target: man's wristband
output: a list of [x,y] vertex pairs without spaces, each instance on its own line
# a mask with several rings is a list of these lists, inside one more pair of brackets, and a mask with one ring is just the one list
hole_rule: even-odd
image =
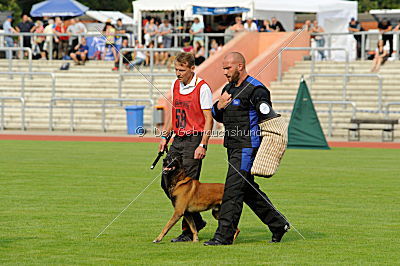
[[207,145],[205,144],[201,144],[203,143],[199,144],[199,146],[205,149],[206,151],[207,149]]
[[161,136],[161,138],[167,140],[167,137],[165,136]]

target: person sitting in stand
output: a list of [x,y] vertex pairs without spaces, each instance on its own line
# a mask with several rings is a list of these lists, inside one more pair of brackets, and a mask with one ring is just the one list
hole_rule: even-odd
[[201,45],[200,41],[196,41],[194,47],[193,54],[194,52],[195,62],[195,66],[198,66],[205,61],[205,50],[203,46]]
[[86,38],[82,36],[81,39],[80,43],[77,44],[74,48],[74,52],[71,52],[70,54],[71,59],[72,58],[76,65],[84,65],[88,55],[89,47],[88,47],[86,42]]
[[[147,57],[146,58],[146,54],[142,51],[138,50],[135,50],[132,57],[133,59],[129,65],[129,69],[132,70],[138,66],[142,65],[145,61]],[[143,48],[143,47],[139,42],[137,39],[135,42],[135,48]]]
[[378,72],[381,66],[382,65],[386,62],[389,56],[389,55],[388,51],[384,49],[384,40],[379,40],[377,44],[377,47],[375,52],[375,56],[373,61],[373,65],[371,69],[371,72]]

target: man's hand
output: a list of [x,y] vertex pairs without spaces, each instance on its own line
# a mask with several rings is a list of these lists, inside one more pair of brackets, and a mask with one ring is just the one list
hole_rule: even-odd
[[159,152],[164,151],[166,149],[167,145],[167,140],[164,138],[162,138],[159,144]]
[[206,149],[200,146],[195,150],[194,157],[194,159],[203,159],[206,155]]
[[229,104],[232,100],[231,94],[230,94],[225,91],[219,98],[218,104],[217,105],[218,109],[222,109],[229,105]]

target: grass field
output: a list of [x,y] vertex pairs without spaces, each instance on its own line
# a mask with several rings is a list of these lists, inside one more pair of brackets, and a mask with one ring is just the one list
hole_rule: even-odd
[[[161,244],[152,243],[172,214],[172,208],[159,185],[160,177],[96,240],[96,235],[138,195],[160,171],[160,165],[153,171],[148,169],[156,154],[156,144],[134,143],[0,141],[0,264],[196,264],[200,265],[223,264],[355,264],[363,265],[378,264],[399,264],[400,252],[400,212],[399,208],[400,196],[400,150],[360,149],[337,148],[329,151],[307,150],[289,150],[285,156],[278,174],[271,179],[256,178],[258,182],[277,207],[304,236],[305,241],[292,229],[279,244],[268,244],[271,234],[250,210],[245,206],[240,225],[241,233],[234,246],[206,247],[199,243],[170,243],[169,240],[179,234],[179,226],[174,227]],[[203,167],[202,182],[223,182],[227,165],[225,151],[221,145],[211,145]],[[201,243],[211,238],[218,224],[208,211],[204,216],[209,225],[199,233]]]

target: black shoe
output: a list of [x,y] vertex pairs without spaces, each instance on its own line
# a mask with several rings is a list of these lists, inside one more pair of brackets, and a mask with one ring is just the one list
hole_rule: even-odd
[[[191,231],[190,230],[186,230],[182,232],[182,234],[175,238],[171,239],[171,242],[186,242],[193,241],[193,235]],[[198,232],[206,226],[206,221],[202,220],[202,223],[197,229]]]
[[191,233],[187,233],[185,230],[182,234],[175,238],[171,239],[171,242],[189,242],[193,241],[193,238]]
[[224,242],[221,241],[217,239],[214,238],[210,240],[205,242],[204,243],[205,246],[214,246],[227,245],[231,245],[231,244]]
[[271,241],[268,243],[279,243],[284,235],[286,233],[287,233],[290,228],[290,226],[291,225],[287,224],[282,227],[278,229],[273,233]]

